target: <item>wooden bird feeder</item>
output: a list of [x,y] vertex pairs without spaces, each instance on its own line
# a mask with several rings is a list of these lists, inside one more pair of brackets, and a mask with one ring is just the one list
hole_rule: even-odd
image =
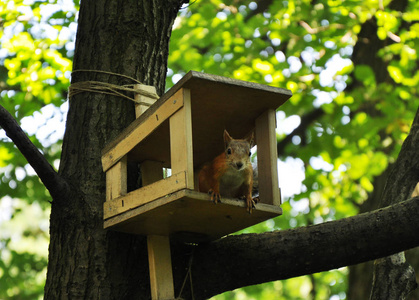
[[[282,214],[280,192],[278,185],[276,139],[276,109],[293,95],[288,90],[192,71],[187,74],[158,100],[154,100],[155,88],[142,86],[152,96],[138,96],[137,119],[102,150],[102,163],[106,176],[106,201],[104,205],[104,228],[136,234],[147,235],[149,240],[149,257],[153,300],[173,297],[172,291],[169,237],[195,243],[213,240]],[[257,152],[260,200],[252,214],[247,213],[245,201],[235,199],[221,198],[221,203],[215,205],[208,194],[198,192],[196,176],[200,167],[224,151],[223,134],[224,128],[235,138],[242,138],[254,130],[257,147]],[[143,187],[127,193],[127,162],[136,162],[140,164]],[[163,168],[171,168],[171,176],[163,178]],[[158,277],[170,273],[169,278],[162,280]]]

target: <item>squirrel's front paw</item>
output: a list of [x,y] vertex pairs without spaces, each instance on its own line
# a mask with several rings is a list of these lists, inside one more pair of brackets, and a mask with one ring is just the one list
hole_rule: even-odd
[[252,197],[249,197],[249,198],[244,195],[238,199],[246,201],[246,208],[247,212],[251,214],[253,209],[257,208],[256,207],[256,203],[260,202],[259,201],[259,197],[256,197],[252,199]]
[[255,206],[257,201],[257,199],[255,203],[255,199],[253,199],[250,197],[251,198],[247,198],[246,201],[247,208],[245,209],[247,210],[249,214],[251,214],[253,210],[253,209],[257,208]]
[[214,192],[214,190],[210,189],[208,192],[208,193],[211,197],[211,201],[215,202],[214,203],[214,204],[221,203],[221,196],[219,192]]

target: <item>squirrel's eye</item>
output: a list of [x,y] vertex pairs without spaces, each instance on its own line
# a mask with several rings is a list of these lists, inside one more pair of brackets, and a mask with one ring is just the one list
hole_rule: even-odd
[[227,154],[230,155],[232,153],[231,148],[228,148],[227,150]]
[[251,152],[249,150],[249,156],[251,156]]

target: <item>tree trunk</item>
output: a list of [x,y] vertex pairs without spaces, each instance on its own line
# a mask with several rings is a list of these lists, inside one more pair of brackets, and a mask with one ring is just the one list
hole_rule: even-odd
[[[73,96],[70,100],[70,105],[59,173],[72,186],[71,193],[53,199],[50,224],[49,264],[45,289],[45,299],[144,299],[149,297],[149,281],[146,242],[143,237],[122,234],[103,230],[103,204],[105,197],[105,176],[102,170],[101,159],[101,149],[134,119],[134,104],[128,100],[104,94],[86,92]],[[74,62],[74,70],[101,70],[129,76],[149,85],[154,85],[160,94],[164,92],[169,40],[173,23],[182,1],[150,0],[126,0],[110,1],[81,1]],[[72,83],[92,80],[120,85],[136,83],[121,76],[82,71],[73,74]]]
[[[419,140],[419,109],[412,124],[411,132],[403,144],[401,151],[393,169],[387,181],[381,201],[381,207],[385,207],[394,203],[402,202],[411,197],[412,193],[419,181],[419,153],[417,150],[417,144]],[[414,269],[406,262],[404,252],[374,261],[374,274],[371,294],[370,299],[375,300],[383,299],[396,300],[406,299],[409,293],[417,288],[416,278]]]
[[370,299],[375,300],[387,299],[390,300],[403,300],[407,298],[411,292],[417,288],[417,284],[414,269],[406,261],[404,251],[390,256],[375,260],[374,265],[374,274]]

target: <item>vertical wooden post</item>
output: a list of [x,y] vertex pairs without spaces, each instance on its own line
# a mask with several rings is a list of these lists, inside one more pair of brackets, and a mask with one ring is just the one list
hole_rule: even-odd
[[[151,294],[153,300],[174,299],[174,293],[170,246],[170,241],[168,236],[149,235],[147,239],[149,266]],[[162,162],[150,161],[145,161],[141,163],[141,170],[143,186],[153,183],[163,178]]]
[[125,155],[122,159],[113,166],[106,172],[106,201],[114,199],[127,193],[127,156]]
[[[174,293],[170,246],[170,241],[168,236],[149,235],[147,238],[149,265],[150,279],[151,295],[153,300],[174,299]],[[143,85],[136,85],[136,88],[146,92],[148,95],[136,94],[135,99],[137,102],[135,109],[137,118],[147,110],[158,98],[155,87]],[[142,182],[144,186],[163,179],[163,171],[161,162],[153,161],[143,161],[141,165]]]
[[184,104],[182,108],[177,111],[174,115],[170,117],[170,136],[171,158],[171,163],[172,175],[182,171],[186,171],[186,184],[188,189],[194,189],[193,162],[192,128],[191,101],[190,90],[183,88],[182,90],[183,94]]
[[163,236],[149,235],[151,236],[147,236],[148,247],[149,267],[150,275],[151,295],[153,300],[174,299],[174,291],[171,258],[169,237]]
[[[169,236],[161,236],[151,235],[147,237],[148,253],[149,263],[150,283],[152,299],[155,300],[170,299],[174,299],[174,293],[170,246]],[[145,161],[141,163],[142,184],[145,186],[162,179],[163,175],[162,163],[154,161]]]
[[[172,174],[176,174],[185,170],[186,174],[187,187],[193,189],[194,185],[193,170],[192,135],[192,124],[190,90],[186,89],[182,89],[184,102],[184,106],[173,115],[169,119],[170,127],[171,163]],[[170,247],[170,241],[168,236],[161,236],[151,235],[147,237],[149,261],[150,279],[152,300],[170,299],[174,299],[174,292],[171,260]],[[158,162],[146,162],[143,167],[146,173],[143,176],[143,183],[148,184],[155,180],[162,174],[161,171],[156,171],[159,167]]]
[[276,130],[276,113],[274,109],[269,109],[256,119],[256,132],[257,150],[258,168],[260,201],[263,203],[280,206],[281,202],[280,192],[278,184],[277,155]]
[[137,118],[143,113],[159,98],[156,92],[156,90],[154,86],[150,86],[141,84],[137,84],[136,83],[135,88],[142,91],[148,95],[144,95],[140,93],[135,94],[135,101],[137,102],[135,106],[136,118]]

